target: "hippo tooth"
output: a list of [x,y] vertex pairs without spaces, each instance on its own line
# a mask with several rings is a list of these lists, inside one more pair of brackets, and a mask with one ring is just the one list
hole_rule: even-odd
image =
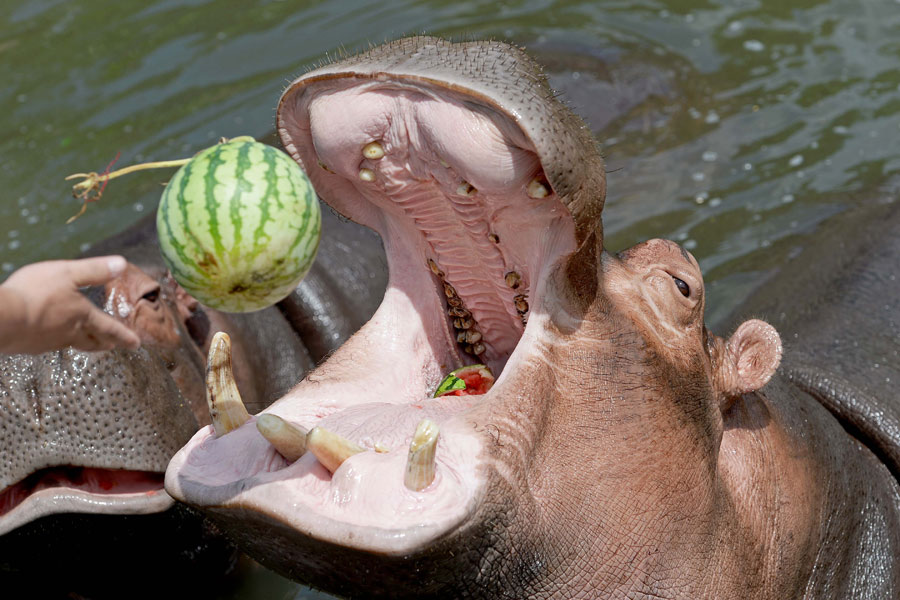
[[441,278],[445,276],[444,272],[440,270],[440,269],[436,263],[433,259],[429,258],[427,261],[428,266],[435,275]]
[[499,243],[500,239],[498,235],[495,233],[489,233],[488,238],[491,242],[496,243],[494,244]]
[[390,452],[390,448],[383,444],[383,443],[378,442],[374,444],[374,449],[376,453],[380,453],[381,454]]
[[458,296],[457,292],[453,286],[445,282],[444,287],[445,294],[447,298],[453,298]]
[[362,153],[364,157],[369,159],[376,160],[381,159],[385,154],[384,148],[381,143],[377,141],[374,141],[369,143],[363,148]]
[[482,343],[476,343],[473,347],[472,353],[476,355],[480,355],[484,353],[486,349],[485,345]]
[[521,280],[520,274],[514,271],[506,273],[505,278],[504,278],[507,286],[512,289],[516,289],[519,287]]
[[515,306],[519,314],[524,314],[529,310],[529,306],[526,300],[526,296],[520,294],[514,297]]
[[471,328],[474,324],[473,319],[469,318],[456,318],[453,323],[455,328],[461,330],[467,330]]
[[306,447],[330,473],[334,473],[346,459],[365,450],[364,448],[336,434],[321,427],[315,427],[307,434]]
[[448,316],[454,317],[467,318],[471,316],[470,312],[464,308],[458,307],[451,307],[448,311]]
[[550,193],[548,188],[544,183],[543,177],[539,175],[530,181],[526,188],[527,195],[530,197],[535,199],[547,197]]
[[263,414],[258,416],[256,423],[257,428],[263,437],[288,461],[293,462],[300,458],[306,451],[306,441],[308,432],[304,429],[294,425],[273,414]]
[[448,297],[447,299],[447,303],[452,307],[462,307],[463,304],[461,299],[457,296],[452,296],[454,297]]
[[456,193],[459,195],[468,197],[473,195],[478,191],[469,182],[463,181],[457,188]]
[[365,168],[361,168],[358,175],[360,180],[367,182],[373,182],[375,179],[375,172],[371,169]]
[[217,437],[224,435],[238,428],[246,422],[250,417],[243,403],[233,376],[230,338],[225,332],[217,332],[214,337],[211,344],[208,359],[206,382],[207,388],[207,400],[212,423]]
[[458,343],[466,343],[467,331],[463,330],[457,333],[457,337],[456,339]]
[[475,344],[482,340],[482,334],[475,330],[471,329],[466,332],[466,336],[465,341],[470,344]]
[[439,428],[434,422],[428,419],[424,419],[418,425],[410,444],[404,480],[404,486],[413,491],[421,491],[429,486],[433,482],[435,475],[435,454],[436,446],[439,435]]

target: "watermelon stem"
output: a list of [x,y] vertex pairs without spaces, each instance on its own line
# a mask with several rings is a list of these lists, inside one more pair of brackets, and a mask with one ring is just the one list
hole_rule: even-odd
[[[133,165],[111,172],[110,168],[120,158],[118,153],[103,172],[77,173],[67,176],[66,181],[80,178],[83,180],[73,185],[73,197],[82,199],[82,205],[80,211],[67,220],[65,224],[70,224],[86,212],[88,203],[97,201],[101,198],[108,181],[124,175],[143,170],[180,167],[189,162],[192,158],[174,160],[150,162]],[[242,136],[235,138],[220,138],[219,144],[234,140],[254,140],[249,136]]]

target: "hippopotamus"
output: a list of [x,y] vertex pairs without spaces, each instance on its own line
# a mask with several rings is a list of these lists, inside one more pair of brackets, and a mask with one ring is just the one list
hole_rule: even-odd
[[[341,221],[331,212],[323,216],[329,237],[322,242],[319,260],[296,290],[280,304],[254,313],[228,314],[205,307],[186,294],[165,270],[158,251],[154,218],[147,218],[126,232],[97,244],[89,254],[121,253],[131,261],[121,277],[86,292],[99,305],[139,333],[143,347],[137,351],[80,352],[71,348],[36,356],[22,355],[0,356],[0,491],[0,577],[35,581],[35,574],[46,570],[47,560],[59,566],[55,577],[30,586],[33,591],[120,596],[120,583],[157,572],[190,574],[198,589],[208,591],[234,560],[235,548],[193,511],[177,505],[163,489],[163,473],[170,458],[202,426],[211,422],[207,406],[206,357],[216,331],[229,333],[235,374],[251,409],[257,412],[280,396],[364,322],[380,301],[387,276],[379,240],[372,232]],[[162,589],[149,582],[143,592]]]
[[[897,377],[897,214],[872,238],[872,248],[892,239],[875,264],[845,261],[845,268],[796,285],[804,296],[816,280],[824,293],[803,307],[803,319],[779,331],[756,313],[738,312],[730,335],[720,337],[706,328],[704,283],[696,258],[672,241],[650,240],[615,254],[604,247],[601,215],[606,193],[604,163],[585,124],[555,97],[539,67],[520,49],[495,41],[453,43],[430,37],[404,38],[311,71],[290,84],[279,101],[277,123],[286,150],[306,169],[320,196],[347,217],[374,229],[383,237],[390,273],[385,298],[370,321],[291,391],[256,416],[244,411],[227,372],[222,372],[217,413],[170,462],[164,481],[171,496],[201,510],[255,559],[287,576],[344,597],[575,598],[888,598],[900,594],[900,489],[894,476],[900,441],[895,394],[858,367],[880,352],[879,376]],[[470,365],[493,374],[492,388],[435,397],[448,372]],[[834,336],[845,327],[880,337],[854,352]],[[821,351],[787,356],[800,332],[814,333]],[[827,328],[815,319],[827,310]]]

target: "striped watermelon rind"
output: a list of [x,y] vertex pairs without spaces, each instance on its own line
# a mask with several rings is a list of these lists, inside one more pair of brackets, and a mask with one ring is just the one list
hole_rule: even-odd
[[176,173],[163,192],[157,214],[157,227],[162,256],[175,279],[188,293],[210,307],[227,312],[250,312],[268,307],[287,296],[307,273],[315,257],[321,235],[321,213],[313,187],[301,168],[283,152],[248,138],[236,138],[201,151]]

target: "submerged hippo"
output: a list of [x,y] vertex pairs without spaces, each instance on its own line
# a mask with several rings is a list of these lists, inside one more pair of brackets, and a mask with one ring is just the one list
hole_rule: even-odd
[[[280,305],[256,313],[233,315],[211,310],[187,295],[166,273],[157,249],[154,219],[148,219],[123,234],[97,245],[92,253],[120,252],[132,261],[122,276],[88,293],[96,302],[139,333],[142,349],[89,353],[69,349],[36,356],[0,356],[0,581],[32,581],[33,593],[68,592],[119,596],[121,582],[155,573],[190,574],[198,589],[208,590],[211,584],[200,575],[218,578],[233,559],[235,549],[193,512],[176,504],[163,488],[163,473],[170,458],[201,426],[210,423],[206,397],[206,356],[215,331],[230,333],[237,380],[246,391],[251,410],[260,410],[291,388],[314,364],[348,337],[373,312],[381,297],[385,279],[379,240],[370,232],[344,224],[330,213],[324,217],[331,234],[321,247],[319,260],[295,292]],[[164,589],[164,580],[143,585],[141,596]],[[48,562],[56,565],[54,578],[35,580],[35,574],[45,572]]]
[[[226,377],[220,387],[221,411],[241,418],[202,429],[171,461],[165,487],[176,498],[201,509],[253,556],[283,574],[338,594],[356,597],[617,598],[799,598],[896,597],[900,590],[900,490],[887,465],[821,403],[834,391],[821,377],[815,392],[776,373],[783,353],[780,336],[771,325],[756,319],[741,322],[730,337],[719,338],[704,327],[704,284],[695,258],[672,242],[652,240],[615,255],[604,251],[600,216],[605,196],[604,164],[585,125],[556,99],[537,66],[520,50],[497,42],[450,43],[426,36],[399,40],[306,74],[285,90],[277,121],[286,148],[308,172],[320,196],[342,213],[382,234],[391,274],[384,301],[367,324],[296,388],[254,418],[242,412]],[[448,370],[484,362],[498,378],[486,394],[431,397]],[[849,414],[855,397],[850,386],[842,389]],[[829,354],[824,351],[816,370],[827,375]]]

